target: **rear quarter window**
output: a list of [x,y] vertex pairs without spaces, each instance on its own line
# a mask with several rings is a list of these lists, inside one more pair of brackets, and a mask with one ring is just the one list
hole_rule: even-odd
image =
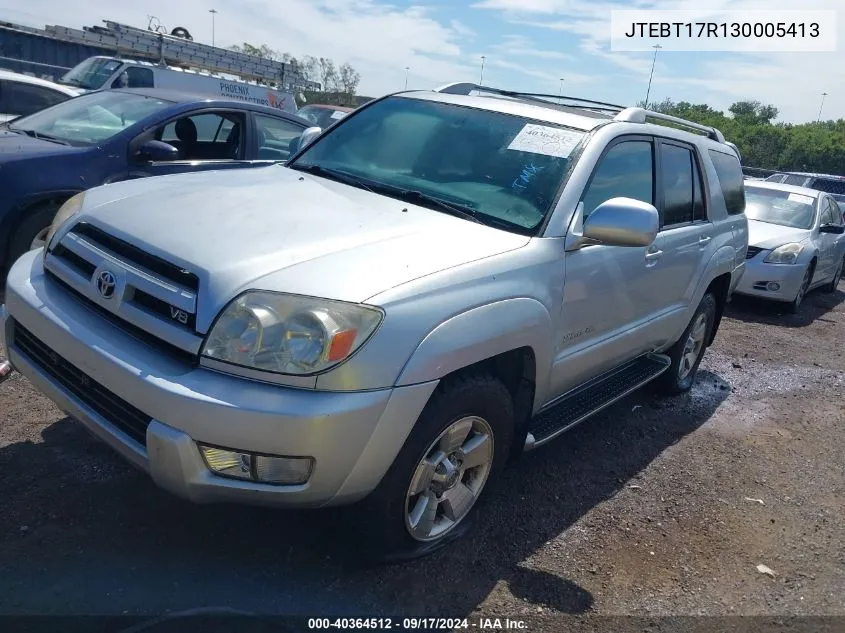
[[730,154],[711,149],[708,152],[715,169],[728,214],[733,215],[743,214],[745,208],[745,192],[743,175],[740,163],[735,154]]

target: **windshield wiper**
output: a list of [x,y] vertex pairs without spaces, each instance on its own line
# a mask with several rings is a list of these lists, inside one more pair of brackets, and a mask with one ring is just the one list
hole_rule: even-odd
[[481,224],[486,224],[475,215],[475,211],[465,206],[453,204],[442,199],[422,192],[418,190],[406,189],[384,185],[379,185],[379,188],[401,200],[413,203],[421,203],[435,206],[450,215]]
[[313,175],[320,176],[359,188],[374,193],[374,189],[362,180],[346,172],[313,164],[311,165],[294,165],[289,168],[305,172]]
[[20,132],[25,134],[31,137],[52,142],[63,145],[71,145],[66,141],[52,136],[37,132],[34,130],[8,126],[13,131]]

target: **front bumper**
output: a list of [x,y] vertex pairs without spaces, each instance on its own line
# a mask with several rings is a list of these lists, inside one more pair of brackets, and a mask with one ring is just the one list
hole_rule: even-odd
[[[769,251],[763,251],[746,262],[745,271],[737,286],[735,292],[739,294],[780,301],[790,302],[794,300],[798,293],[806,268],[800,265],[776,264],[768,264],[763,261]],[[777,284],[777,289],[771,284]]]
[[[252,381],[185,364],[156,351],[97,314],[44,274],[38,250],[19,259],[8,274],[6,308],[0,308],[0,330],[7,340],[9,359],[15,368],[59,406],[135,465],[148,472],[160,487],[195,502],[229,501],[265,505],[314,507],[354,502],[373,490],[392,463],[436,385],[436,381],[412,386],[363,392],[319,392]],[[208,471],[195,442],[244,451],[276,455],[314,457],[315,467],[307,484],[283,486],[224,478]],[[25,354],[13,340],[17,323],[99,389],[100,387],[151,418],[143,441],[137,441],[56,377],[54,368]]]

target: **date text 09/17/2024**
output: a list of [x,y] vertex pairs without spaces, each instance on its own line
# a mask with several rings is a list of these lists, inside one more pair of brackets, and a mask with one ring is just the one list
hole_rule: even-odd
[[399,631],[434,630],[446,631],[465,630],[527,630],[526,621],[507,618],[486,617],[472,618],[407,618],[397,619],[389,618],[308,618],[308,630],[355,629],[369,629],[379,631],[395,630]]

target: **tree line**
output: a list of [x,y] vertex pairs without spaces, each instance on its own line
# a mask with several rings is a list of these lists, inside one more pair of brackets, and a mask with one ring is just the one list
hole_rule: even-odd
[[[845,175],[845,119],[832,120],[800,124],[774,122],[779,112],[777,108],[755,100],[739,101],[729,107],[727,113],[712,108],[705,104],[694,104],[683,101],[677,103],[669,98],[661,102],[648,104],[648,109],[682,118],[717,128],[739,148],[744,166],[781,171],[795,171]],[[646,106],[641,102],[640,107]]]
[[320,84],[321,90],[302,90],[296,97],[299,106],[306,102],[353,106],[357,105],[356,94],[361,76],[347,61],[339,66],[329,57],[316,57],[308,55],[298,58],[288,53],[281,53],[264,44],[257,46],[245,42],[241,45],[233,45],[228,48],[234,51],[291,64],[300,78]]

